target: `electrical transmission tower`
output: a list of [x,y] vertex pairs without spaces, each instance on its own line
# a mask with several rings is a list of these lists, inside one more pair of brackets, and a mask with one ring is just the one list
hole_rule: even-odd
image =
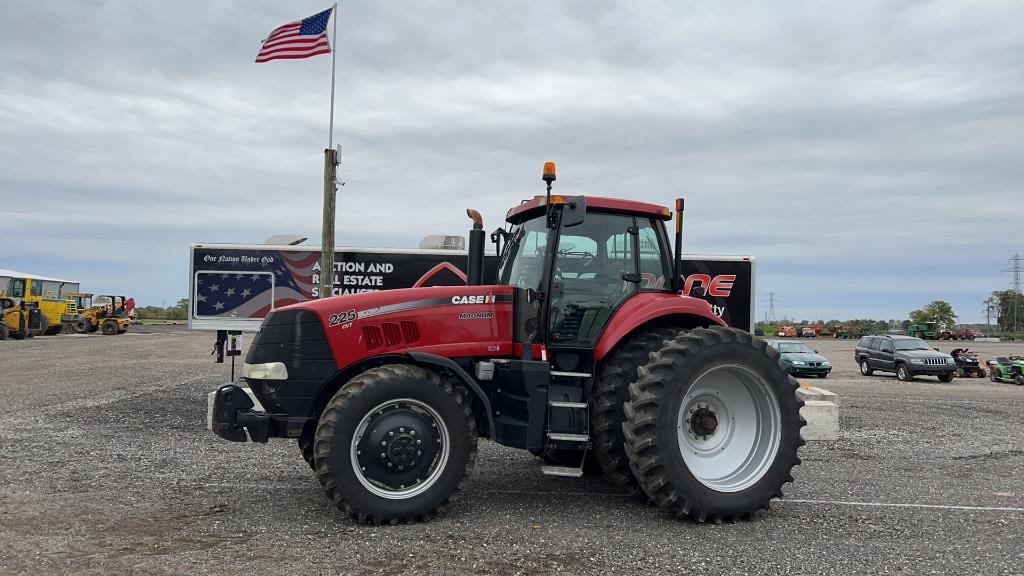
[[765,322],[769,324],[776,322],[776,316],[775,305],[779,300],[777,294],[773,292],[769,292],[768,297],[768,302],[767,308],[765,312]]
[[1019,253],[1015,253],[1009,260],[1011,267],[1002,271],[1012,273],[1011,288],[1013,333],[1019,332],[1018,315],[1018,310],[1020,304],[1022,281],[1022,275],[1024,275],[1024,258]]

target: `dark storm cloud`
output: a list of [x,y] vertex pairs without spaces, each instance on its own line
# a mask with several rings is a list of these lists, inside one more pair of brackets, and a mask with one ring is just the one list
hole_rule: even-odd
[[[897,317],[933,298],[949,298],[965,318],[977,319],[982,297],[1006,284],[999,271],[1020,242],[1024,93],[1024,8],[1014,3],[899,2],[819,3],[691,2],[425,3],[342,2],[338,31],[337,138],[344,146],[338,244],[412,247],[424,234],[463,231],[463,207],[481,208],[489,227],[498,225],[507,207],[540,191],[538,172],[543,160],[559,162],[559,191],[626,196],[666,203],[680,193],[688,198],[688,251],[754,254],[760,258],[759,290],[782,293],[785,312],[801,317],[842,315]],[[186,289],[186,246],[193,241],[259,242],[272,233],[292,231],[318,238],[322,151],[326,143],[330,58],[254,65],[260,38],[279,24],[323,10],[326,2],[7,3],[0,18],[0,215],[10,226],[0,247],[0,266],[78,278],[96,290],[117,288],[93,263],[130,265],[126,288],[146,302],[178,299]]]

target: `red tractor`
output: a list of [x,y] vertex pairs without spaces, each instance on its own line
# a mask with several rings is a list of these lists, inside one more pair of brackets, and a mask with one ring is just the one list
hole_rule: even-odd
[[539,455],[543,474],[580,477],[587,468],[600,468],[610,481],[676,515],[700,522],[746,519],[781,495],[803,444],[797,385],[773,348],[745,331],[725,327],[706,301],[681,294],[682,200],[677,200],[674,259],[663,222],[671,220],[670,209],[646,203],[608,198],[551,196],[555,164],[547,163],[544,172],[548,193],[514,207],[506,214],[509,227],[490,236],[502,249],[496,278],[483,279],[485,235],[479,214],[472,210],[467,286],[417,288],[339,296],[275,309],[265,319],[243,364],[243,379],[263,409],[257,408],[247,390],[229,383],[210,393],[210,427],[226,440],[265,442],[270,438],[294,438],[334,505],[360,522],[392,523],[431,519],[441,511],[464,484],[475,461],[479,437]]

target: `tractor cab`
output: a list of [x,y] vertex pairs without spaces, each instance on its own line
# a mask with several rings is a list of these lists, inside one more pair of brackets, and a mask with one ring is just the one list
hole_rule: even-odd
[[568,348],[593,349],[608,322],[621,306],[641,291],[673,293],[665,280],[671,278],[670,252],[663,224],[670,216],[664,208],[639,203],[600,198],[591,199],[588,207],[584,196],[573,199],[553,197],[549,203],[542,196],[513,209],[509,216],[512,229],[505,235],[507,239],[497,273],[497,284],[517,287],[518,309],[522,311],[515,325],[517,341],[543,343],[552,349]]

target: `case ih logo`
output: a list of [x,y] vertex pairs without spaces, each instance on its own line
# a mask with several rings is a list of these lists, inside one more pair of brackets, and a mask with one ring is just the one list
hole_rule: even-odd
[[[735,274],[725,274],[712,277],[706,274],[693,274],[685,276],[683,294],[691,294],[691,290],[698,286],[703,289],[707,296],[714,297],[729,297],[736,278]],[[653,274],[645,273],[641,275],[646,287],[651,287],[659,289],[663,288],[665,283],[664,275],[656,278]]]
[[495,294],[490,294],[488,295],[452,296],[451,303],[456,305],[473,304],[490,304],[495,302]]

